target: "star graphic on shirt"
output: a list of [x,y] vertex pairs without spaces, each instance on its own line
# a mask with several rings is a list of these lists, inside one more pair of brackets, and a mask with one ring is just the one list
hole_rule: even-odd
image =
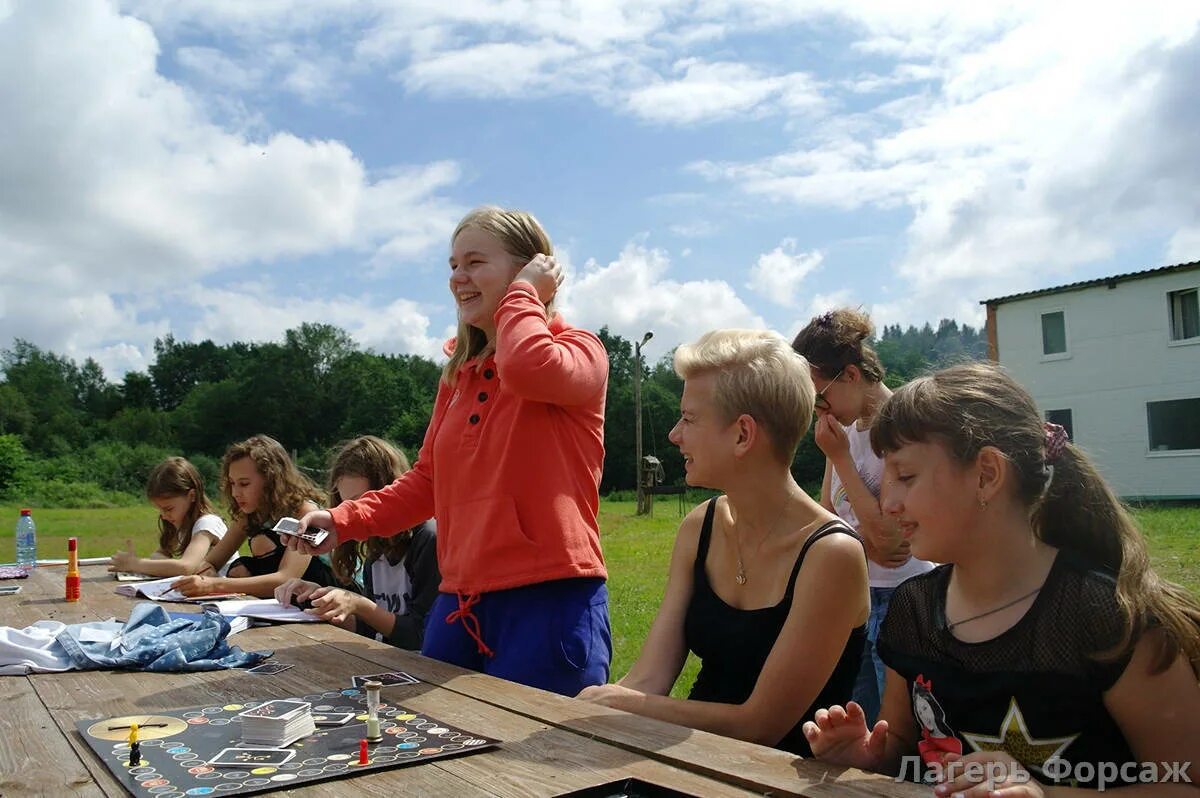
[[1066,737],[1039,739],[1031,737],[1024,717],[1014,696],[1010,701],[1010,706],[1001,724],[998,735],[992,736],[963,732],[962,736],[976,751],[985,752],[1005,751],[1026,767],[1041,772],[1048,759],[1059,757],[1066,748],[1078,737],[1078,733]]

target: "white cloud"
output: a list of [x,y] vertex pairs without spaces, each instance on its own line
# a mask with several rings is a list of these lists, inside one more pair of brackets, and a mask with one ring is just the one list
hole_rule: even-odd
[[631,241],[615,260],[603,266],[594,260],[587,261],[581,273],[573,273],[564,284],[562,310],[568,322],[594,330],[607,325],[612,332],[631,340],[639,340],[646,329],[655,332],[655,345],[665,352],[680,344],[693,341],[705,332],[717,328],[766,328],[768,324],[738,297],[735,289],[723,280],[676,280],[669,277],[670,259],[666,252]]
[[[358,252],[379,273],[441,244],[462,210],[440,196],[461,177],[452,161],[397,167],[374,177],[342,142],[302,138],[281,130],[258,140],[212,122],[195,94],[157,72],[158,41],[147,23],[117,14],[107,2],[48,1],[16,4],[0,25],[0,117],[5,119],[5,144],[0,150],[0,184],[20,190],[0,192],[0,282],[6,295],[22,295],[21,312],[0,314],[0,341],[23,335],[65,352],[106,351],[115,367],[138,360],[122,343],[144,342],[163,332],[173,308],[161,300],[143,301],[159,292],[232,267],[271,268],[263,264],[340,250]],[[202,49],[188,55],[196,69],[206,65],[228,84],[253,80]]]
[[794,112],[817,109],[822,105],[821,96],[810,76],[802,73],[770,75],[748,65],[739,63],[708,63],[690,57],[674,64],[674,71],[682,76],[674,80],[661,80],[647,86],[632,90],[626,101],[627,108],[642,119],[663,124],[684,125],[750,115],[757,116],[779,107]]
[[796,307],[799,302],[798,294],[802,283],[807,276],[819,267],[825,256],[818,249],[807,252],[797,252],[795,239],[787,238],[771,251],[760,255],[755,265],[751,270],[747,287],[773,303],[789,308]]

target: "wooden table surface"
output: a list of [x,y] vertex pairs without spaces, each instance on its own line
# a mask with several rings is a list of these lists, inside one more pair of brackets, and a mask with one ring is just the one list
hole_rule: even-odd
[[[283,793],[310,796],[354,795],[505,796],[549,796],[633,778],[700,796],[880,796],[928,798],[929,789],[873,774],[825,765],[780,751],[581,702],[448,665],[324,624],[293,624],[253,628],[235,635],[230,642],[246,650],[274,649],[272,660],[296,665],[276,676],[254,676],[237,669],[177,674],[117,671],[89,671],[0,677],[0,796],[122,796],[127,794],[74,729],[77,719],[163,712],[187,706],[297,696],[350,686],[351,675],[403,669],[423,682],[388,689],[389,699],[467,730],[503,741],[498,748],[471,755],[301,786]],[[21,594],[0,598],[0,625],[22,628],[42,619],[69,623],[127,617],[134,600],[114,594],[116,583],[102,566],[85,566],[81,602],[63,601],[63,567],[39,567],[29,579],[4,583],[24,585]],[[166,604],[169,610],[197,611],[188,605]]]

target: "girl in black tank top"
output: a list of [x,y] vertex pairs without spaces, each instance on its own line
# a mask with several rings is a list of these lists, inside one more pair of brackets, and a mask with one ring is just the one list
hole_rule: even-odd
[[[799,487],[788,470],[798,442],[811,421],[814,392],[807,365],[779,335],[770,332],[732,330],[709,333],[696,344],[676,350],[676,370],[684,380],[681,418],[669,436],[683,453],[688,484],[719,489],[725,494],[693,510],[680,526],[671,560],[664,598],[638,660],[617,684],[587,688],[578,697],[671,722],[807,755],[810,749],[798,729],[817,706],[849,698],[860,659],[869,607],[866,557],[859,538]],[[669,698],[690,650],[699,656],[703,665],[688,699]]]

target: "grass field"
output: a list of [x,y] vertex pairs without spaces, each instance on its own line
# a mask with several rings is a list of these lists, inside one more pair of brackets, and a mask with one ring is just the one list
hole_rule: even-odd
[[[674,497],[658,499],[653,517],[636,517],[634,501],[601,502],[602,541],[610,573],[609,584],[614,643],[613,677],[623,675],[636,658],[661,598],[675,531],[680,519]],[[156,512],[147,505],[112,509],[35,509],[34,516],[38,527],[39,557],[66,557],[66,537],[78,536],[82,557],[105,556],[124,546],[125,538],[134,538],[138,552],[148,556],[156,544]],[[1183,584],[1200,597],[1200,507],[1147,507],[1134,510],[1148,538],[1154,566],[1164,578]],[[0,529],[0,562],[14,559],[13,527],[19,512],[17,507],[0,506],[0,519],[6,519]],[[676,694],[683,694],[692,681],[697,663],[691,658],[678,684]]]

